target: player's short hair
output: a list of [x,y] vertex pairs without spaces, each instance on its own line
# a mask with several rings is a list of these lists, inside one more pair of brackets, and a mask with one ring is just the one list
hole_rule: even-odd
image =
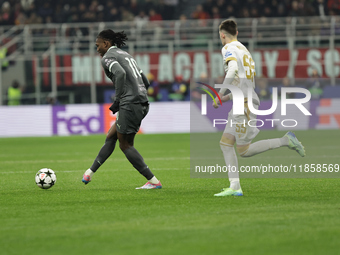
[[219,28],[220,32],[222,30],[228,33],[233,36],[235,36],[237,33],[237,25],[236,21],[235,21],[231,19],[226,19],[228,20],[224,20],[220,25]]
[[116,47],[120,48],[125,45],[125,41],[127,41],[128,40],[127,35],[123,32],[125,31],[118,32],[114,32],[114,31],[110,29],[107,29],[102,31],[98,34],[97,38],[101,38],[108,41],[113,45],[118,46]]

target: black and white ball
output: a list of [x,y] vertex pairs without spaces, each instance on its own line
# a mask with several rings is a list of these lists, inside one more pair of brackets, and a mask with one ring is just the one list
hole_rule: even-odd
[[51,169],[47,168],[43,168],[38,171],[35,177],[35,181],[38,187],[42,188],[43,189],[48,189],[52,187],[56,182],[57,179],[56,176],[55,172]]

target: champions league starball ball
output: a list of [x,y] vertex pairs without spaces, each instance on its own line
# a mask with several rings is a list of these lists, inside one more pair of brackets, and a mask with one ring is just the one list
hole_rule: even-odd
[[43,168],[38,171],[35,177],[35,181],[38,187],[42,188],[43,189],[48,189],[55,185],[57,179],[56,176],[55,172],[51,169],[47,168]]

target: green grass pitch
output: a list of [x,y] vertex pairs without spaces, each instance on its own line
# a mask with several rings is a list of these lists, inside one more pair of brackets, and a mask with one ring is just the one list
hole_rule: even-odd
[[[92,163],[105,139],[105,135],[38,138],[12,138],[0,139],[0,254],[83,254],[238,254],[339,254],[340,190],[339,179],[266,179],[244,178],[241,182],[245,196],[217,198],[212,195],[227,185],[227,179],[208,179],[190,178],[190,134],[172,134],[168,135],[137,135],[135,145],[149,166],[163,184],[163,190],[135,190],[135,187],[143,185],[146,181],[129,163],[117,146],[114,153],[95,175],[92,182],[86,186],[81,182],[82,174]],[[270,163],[274,165],[285,163],[340,163],[339,130],[319,131],[296,131],[298,137],[306,147],[307,157],[303,158],[283,147],[249,159],[240,159],[240,164],[253,164]],[[57,184],[49,190],[38,189],[34,181],[35,173],[44,166],[53,169],[57,175]],[[281,136],[285,132],[271,131],[261,131],[256,140]],[[214,135],[217,149],[220,135]]]

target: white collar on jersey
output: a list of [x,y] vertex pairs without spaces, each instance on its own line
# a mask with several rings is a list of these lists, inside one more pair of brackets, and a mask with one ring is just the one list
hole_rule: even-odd
[[117,48],[117,46],[111,46],[106,52],[103,56],[103,58],[104,58],[110,49]]
[[113,48],[117,48],[117,46],[111,46],[108,50],[112,49]]

